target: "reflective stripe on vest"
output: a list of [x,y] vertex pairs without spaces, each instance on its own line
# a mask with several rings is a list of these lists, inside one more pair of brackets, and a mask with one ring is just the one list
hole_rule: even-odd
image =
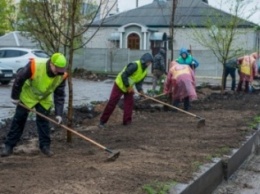
[[187,65],[176,65],[178,66],[173,66],[175,67],[171,69],[170,72],[171,72],[173,76],[173,80],[174,79],[176,80],[180,75],[189,74],[190,74],[190,67]]
[[[131,87],[136,83],[140,82],[147,74],[147,70],[146,68],[143,72],[141,61],[140,60],[133,62],[137,64],[137,70],[130,76],[129,76],[128,80],[130,88]],[[127,67],[126,65],[123,70],[118,74],[116,79],[115,81],[117,85],[123,92],[127,92],[127,89],[123,83],[122,78],[122,74],[125,70]]]
[[22,91],[20,95],[20,99],[24,104],[30,108],[34,107],[37,103],[40,103],[46,110],[50,109],[53,105],[53,96],[51,95],[54,91],[66,77],[67,75],[66,73],[63,77],[63,75],[59,75],[54,77],[49,77],[47,74],[47,69],[46,64],[47,60],[40,60],[34,61],[35,60],[31,61],[31,67],[32,75],[31,79],[27,79],[22,88]]

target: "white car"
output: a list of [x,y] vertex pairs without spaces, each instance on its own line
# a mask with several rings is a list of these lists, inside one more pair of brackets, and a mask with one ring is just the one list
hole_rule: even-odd
[[33,49],[14,47],[2,47],[4,48],[0,48],[0,65],[5,65],[3,66],[9,67],[14,69],[16,73],[25,66],[26,66],[30,59],[35,58],[50,58],[50,57],[45,51],[37,49]]
[[14,79],[16,74],[14,70],[14,69],[7,67],[4,66],[0,64],[0,82],[2,85],[6,85],[10,83],[12,79],[13,80]]

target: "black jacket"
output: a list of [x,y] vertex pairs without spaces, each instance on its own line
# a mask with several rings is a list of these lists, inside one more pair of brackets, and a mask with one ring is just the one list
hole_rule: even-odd
[[164,55],[163,51],[159,50],[161,51],[154,56],[154,61],[152,69],[154,70],[155,69],[159,70],[163,72],[165,72],[165,63],[163,53]]
[[229,60],[225,63],[225,67],[227,68],[234,69],[238,68],[238,63],[236,58],[234,58]]

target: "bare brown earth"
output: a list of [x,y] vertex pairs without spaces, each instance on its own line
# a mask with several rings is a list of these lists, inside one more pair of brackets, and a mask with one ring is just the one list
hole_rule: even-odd
[[[152,190],[158,192],[167,190],[166,186],[170,183],[186,183],[193,178],[193,172],[196,172],[201,164],[209,162],[215,157],[220,157],[229,153],[231,149],[239,147],[248,135],[252,134],[259,114],[259,94],[230,93],[220,94],[220,91],[207,88],[197,89],[199,99],[192,103],[191,112],[206,119],[206,126],[200,129],[196,128],[198,119],[179,112],[168,111],[158,106],[151,108],[151,102],[136,103],[132,124],[128,126],[121,125],[123,112],[118,106],[105,129],[98,129],[96,125],[99,119],[99,115],[104,107],[104,102],[95,106],[95,111],[91,113],[85,107],[75,107],[75,129],[86,136],[114,150],[119,150],[122,155],[114,162],[104,162],[109,154],[86,141],[73,135],[73,143],[66,143],[66,131],[57,127],[52,134],[52,149],[56,154],[51,158],[47,158],[38,151],[36,130],[34,122],[28,121],[22,140],[12,156],[5,158],[0,158],[0,194],[14,193],[29,194],[48,194],[52,193],[59,194],[136,194],[152,193]],[[5,125],[0,128],[0,143],[3,143],[5,134],[11,125],[9,120]]]

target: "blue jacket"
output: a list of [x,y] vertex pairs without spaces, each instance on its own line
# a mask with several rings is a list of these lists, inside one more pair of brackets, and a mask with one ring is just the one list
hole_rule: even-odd
[[[194,69],[198,67],[199,65],[198,61],[194,58],[193,57],[188,51],[186,48],[182,48],[180,51],[180,55],[176,60],[176,62],[180,63],[178,64],[183,64],[188,65],[192,68],[194,68]],[[182,53],[183,54],[185,53],[187,57],[185,58],[182,57]]]

